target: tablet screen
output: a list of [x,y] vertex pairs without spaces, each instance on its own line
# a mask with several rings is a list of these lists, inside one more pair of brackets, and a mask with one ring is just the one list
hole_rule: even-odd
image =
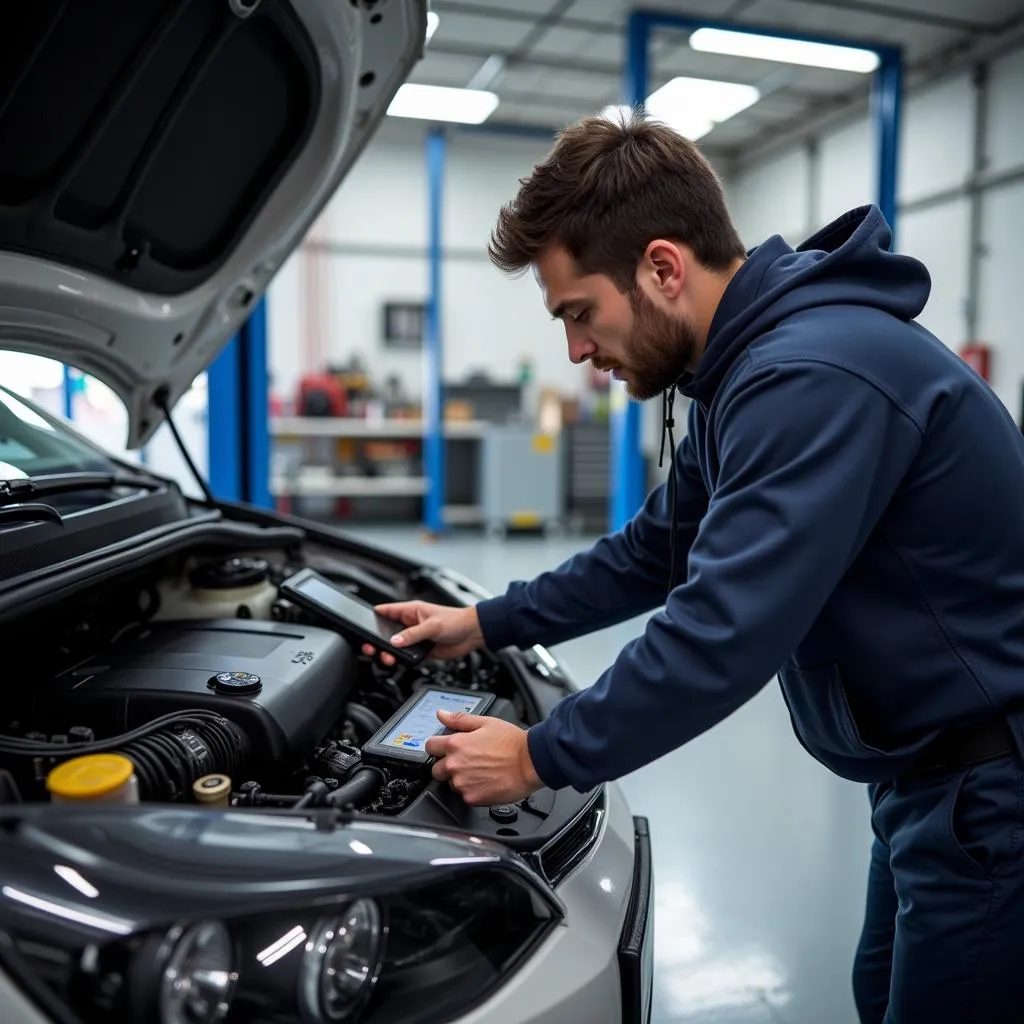
[[410,708],[407,714],[401,718],[385,737],[376,745],[381,748],[395,748],[411,752],[424,752],[427,738],[440,733],[445,729],[436,716],[439,710],[473,713],[488,699],[488,695],[470,695],[440,690],[430,690]]
[[385,618],[377,614],[373,607],[348,595],[337,587],[325,582],[313,575],[290,585],[298,592],[324,609],[389,642],[394,635],[402,629],[402,624]]

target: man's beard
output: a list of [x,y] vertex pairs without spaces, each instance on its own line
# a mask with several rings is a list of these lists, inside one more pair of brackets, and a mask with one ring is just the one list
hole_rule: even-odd
[[689,320],[673,317],[663,312],[637,287],[628,295],[634,316],[633,329],[630,340],[630,363],[625,381],[628,395],[636,401],[646,401],[671,388],[692,363],[699,341],[695,328]]

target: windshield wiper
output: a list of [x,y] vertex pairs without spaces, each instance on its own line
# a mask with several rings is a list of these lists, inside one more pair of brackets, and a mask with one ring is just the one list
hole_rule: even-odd
[[32,500],[39,497],[90,490],[109,490],[123,487],[156,491],[167,485],[162,481],[148,476],[125,474],[78,472],[35,477],[26,479],[0,480],[0,506],[6,506]]
[[50,521],[63,526],[63,518],[57,510],[49,505],[38,503],[27,503],[10,506],[4,506],[0,503],[0,523],[19,522],[33,522]]

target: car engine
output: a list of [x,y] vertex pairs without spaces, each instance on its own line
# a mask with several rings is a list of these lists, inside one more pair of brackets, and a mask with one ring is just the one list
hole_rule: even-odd
[[268,551],[167,557],[144,572],[94,587],[83,596],[21,621],[17,633],[22,649],[36,652],[23,666],[19,686],[8,688],[0,722],[0,776],[25,800],[47,800],[46,776],[56,765],[84,753],[121,753],[134,763],[140,801],[212,803],[216,806],[308,810],[329,808],[395,817],[421,825],[463,829],[533,849],[560,831],[594,803],[587,794],[541,791],[521,807],[469,808],[445,782],[364,757],[363,746],[424,687],[488,695],[488,713],[525,727],[540,717],[526,686],[503,656],[479,651],[459,660],[389,668],[361,653],[359,646],[280,596],[280,583],[311,563],[336,584],[371,603],[414,596],[364,567],[290,553]]

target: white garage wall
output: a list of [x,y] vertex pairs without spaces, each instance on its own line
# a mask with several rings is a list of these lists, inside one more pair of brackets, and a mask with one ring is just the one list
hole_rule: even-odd
[[819,220],[817,227],[832,220],[847,210],[871,201],[875,195],[874,172],[874,140],[868,120],[864,119],[844,127],[819,139],[818,197],[813,197]]
[[[577,392],[583,378],[579,369],[568,363],[562,330],[547,314],[533,276],[510,280],[490,265],[486,257],[486,246],[500,207],[514,195],[519,181],[550,148],[545,141],[455,131],[449,133],[443,202],[442,329],[445,379],[457,380],[474,371],[485,371],[497,380],[512,380],[523,357],[533,360],[537,381]],[[421,395],[422,355],[384,347],[381,335],[381,311],[385,301],[425,300],[428,286],[428,212],[424,125],[389,121],[364,154],[325,212],[316,233],[336,250],[320,258],[324,277],[322,321],[327,359],[340,363],[356,352],[380,379],[398,373],[411,396]],[[278,394],[291,399],[300,374],[316,368],[308,365],[307,289],[302,284],[308,258],[297,252],[276,278],[269,292],[271,369]]]
[[727,184],[727,198],[744,245],[750,248],[774,234],[780,234],[791,244],[798,243],[808,224],[809,177],[810,165],[803,147],[770,159],[753,168],[739,180]]
[[[817,138],[817,169],[812,167],[811,149],[806,143],[743,170],[728,183],[731,206],[744,243],[751,246],[778,231],[792,244],[850,208],[875,200],[875,142],[872,123],[865,116]],[[1024,234],[1024,180],[985,191],[981,199],[981,247],[978,339],[993,347],[992,387],[1017,419],[1021,414],[1021,388],[1024,377],[1024,332],[1020,331],[1016,295],[1019,285],[1019,240]],[[975,119],[975,90],[969,73],[959,73],[908,96],[903,108],[898,191],[901,206],[962,186],[971,174]],[[969,280],[970,201],[962,195],[923,208],[901,211],[897,227],[897,249],[923,260],[932,275],[932,293],[920,321],[951,347],[958,348],[966,341]],[[986,151],[988,173],[1004,172],[1024,165],[1024,124],[1020,104],[1024,89],[1024,50],[1017,50],[993,62],[988,69]]]

